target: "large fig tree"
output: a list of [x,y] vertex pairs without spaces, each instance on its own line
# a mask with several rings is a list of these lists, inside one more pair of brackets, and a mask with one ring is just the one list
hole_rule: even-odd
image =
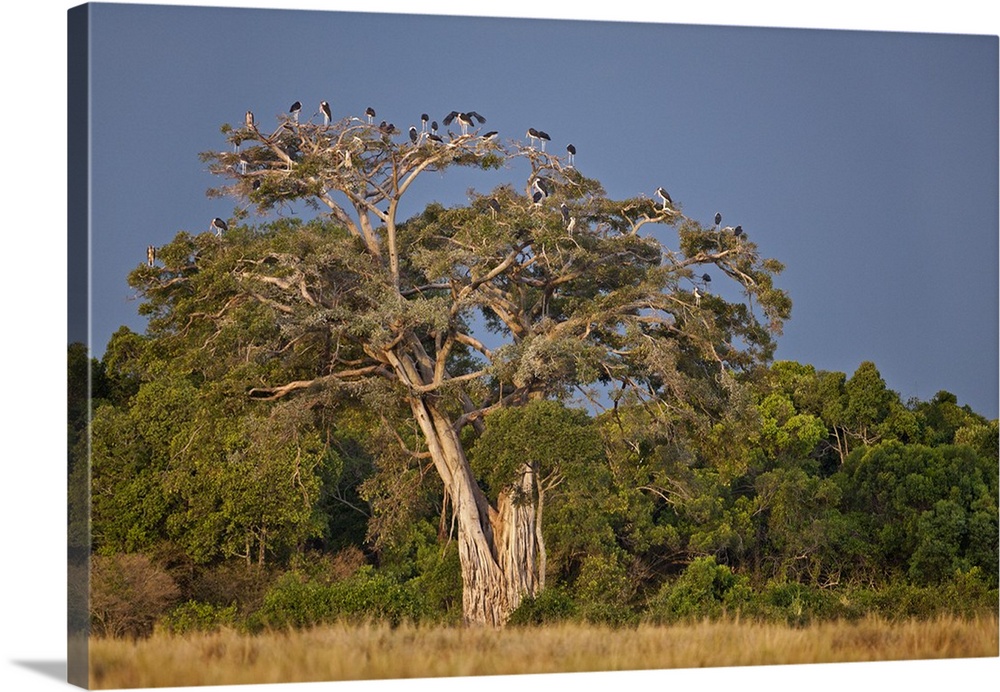
[[[264,131],[249,113],[242,127],[222,126],[228,149],[203,155],[211,170],[226,181],[209,193],[236,199],[237,212],[227,225],[193,236],[185,233],[159,251],[157,265],[134,273],[154,334],[198,336],[200,348],[219,369],[257,363],[258,383],[243,395],[267,407],[278,401],[322,402],[347,396],[393,430],[388,434],[414,463],[432,467],[442,483],[460,551],[465,622],[500,626],[521,601],[540,589],[539,467],[530,458],[487,484],[473,472],[466,450],[481,434],[491,412],[541,399],[586,396],[602,407],[645,406],[664,422],[680,425],[721,415],[742,374],[769,358],[791,302],[772,282],[782,265],[761,257],[746,233],[688,219],[668,195],[610,199],[599,182],[581,175],[570,158],[546,153],[536,138],[503,140],[483,130],[479,114],[454,116],[454,132],[417,126],[408,134],[355,117],[322,124],[280,118],[277,129]],[[417,182],[446,185],[453,167],[509,170],[512,181],[483,194],[470,192],[467,204],[450,208],[434,202],[412,218],[400,218],[400,205]],[[241,223],[247,214],[307,208],[318,211],[310,224],[264,223],[251,227]],[[390,412],[404,410],[411,427],[400,427]]]

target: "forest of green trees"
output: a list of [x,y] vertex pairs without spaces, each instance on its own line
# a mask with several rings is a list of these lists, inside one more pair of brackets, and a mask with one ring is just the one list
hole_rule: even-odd
[[[889,618],[997,612],[998,576],[998,427],[943,390],[928,401],[900,401],[871,361],[846,374],[773,358],[774,341],[791,303],[771,282],[781,264],[759,257],[748,239],[688,220],[665,202],[606,200],[602,187],[553,156],[464,133],[443,147],[422,137],[398,144],[384,131],[350,121],[321,126],[301,124],[263,136],[248,117],[246,128],[222,128],[241,153],[205,157],[233,185],[219,190],[266,210],[298,199],[328,208],[330,218],[281,219],[254,227],[234,219],[220,235],[181,233],[129,276],[150,326],[143,335],[122,326],[95,360],[81,343],[69,345],[70,555],[91,555],[89,623],[98,635],[143,635],[160,626],[176,632],[225,625],[255,630],[369,618],[441,623],[526,624],[575,620],[620,626],[733,616],[796,623],[876,614]],[[432,204],[411,220],[396,220],[397,203],[415,176],[456,166],[493,169],[512,159],[530,164],[532,184],[523,195],[506,185],[455,210]],[[678,227],[679,246],[672,250],[637,233],[647,223]],[[742,292],[738,300],[710,290],[707,268]]]
[[[486,476],[510,461],[536,455],[548,479],[544,524],[547,558],[545,588],[514,612],[512,623],[576,618],[602,623],[668,622],[729,614],[794,622],[877,613],[890,618],[997,611],[997,421],[986,421],[942,390],[930,401],[903,402],[886,387],[873,363],[864,362],[852,376],[780,360],[757,374],[740,417],[716,424],[705,434],[668,439],[642,435],[647,411],[613,412],[598,416],[548,400],[497,413],[471,454]],[[418,465],[392,456],[391,444],[358,412],[346,410],[328,420],[296,410],[255,410],[256,403],[226,395],[240,391],[239,374],[202,382],[156,349],[155,342],[122,328],[101,361],[91,361],[94,394],[93,467],[94,624],[99,633],[148,633],[157,622],[178,629],[218,626],[304,626],[346,617],[460,622],[462,580],[440,485]],[[70,452],[70,474],[86,474],[83,434],[88,359],[81,344],[69,347],[71,429],[81,440]],[[85,537],[83,497],[71,503],[71,533]]]

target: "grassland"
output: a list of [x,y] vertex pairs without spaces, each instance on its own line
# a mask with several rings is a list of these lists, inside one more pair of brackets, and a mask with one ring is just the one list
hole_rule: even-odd
[[91,643],[91,688],[163,687],[479,675],[630,670],[703,667],[987,657],[998,657],[998,620],[994,617],[971,620],[946,619],[892,623],[874,619],[851,623],[832,622],[797,628],[747,622],[703,623],[679,626],[612,629],[574,625],[494,630],[375,625],[340,626],[253,635],[224,631],[177,636],[161,633],[139,641],[94,638]]

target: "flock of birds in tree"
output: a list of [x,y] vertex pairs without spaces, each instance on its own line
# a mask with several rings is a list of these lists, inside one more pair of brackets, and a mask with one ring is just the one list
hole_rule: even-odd
[[[412,144],[420,146],[425,140],[437,143],[445,143],[440,134],[438,122],[430,119],[428,113],[422,113],[420,131],[414,126],[408,127],[408,136]],[[462,136],[467,136],[470,128],[486,123],[486,118],[475,111],[462,112],[452,110],[441,121],[446,128],[456,121],[460,127]],[[532,127],[528,129],[525,135],[533,149],[539,141],[541,149],[544,153],[546,143],[552,140],[547,132]],[[530,189],[532,203],[538,207],[549,194],[540,178],[534,177]],[[668,192],[662,186],[655,189],[655,194],[661,201],[661,212],[678,213]],[[741,225],[721,227],[722,213],[716,213],[714,219],[715,231],[729,233],[738,238],[744,233]],[[559,207],[567,231],[572,234],[577,222],[568,205],[563,202]],[[324,126],[329,126],[333,118],[330,104],[325,100],[321,100],[316,115],[322,116]],[[210,223],[210,229],[220,236],[229,229],[226,221],[216,216]],[[395,125],[382,120],[377,127],[384,136],[400,134]],[[288,110],[290,118],[295,124],[299,122],[302,105],[300,101],[295,101]],[[574,167],[577,150],[573,144],[567,144],[567,165]],[[255,117],[252,111],[247,110],[245,116],[246,129],[251,130],[255,128]],[[154,266],[156,259],[156,248],[151,245],[147,247],[147,261],[149,266]],[[374,108],[368,106],[365,111],[366,122],[372,126],[377,115]],[[489,201],[490,212],[495,217],[500,211],[500,203],[495,197]],[[478,136],[486,140],[494,139],[499,133],[493,130]],[[692,291],[697,305],[703,296],[696,285]],[[711,276],[707,272],[700,277],[706,285],[711,282]],[[240,164],[244,173],[246,162],[241,159]],[[350,166],[350,159],[347,153],[345,164]]]

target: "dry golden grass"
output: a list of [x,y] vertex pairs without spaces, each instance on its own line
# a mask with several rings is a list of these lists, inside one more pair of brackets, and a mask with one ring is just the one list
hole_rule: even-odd
[[614,630],[574,625],[496,631],[483,629],[368,626],[329,626],[306,631],[246,635],[231,631],[180,636],[161,634],[136,642],[95,638],[91,643],[91,688],[119,688],[455,676],[652,669],[985,657],[998,657],[998,621],[995,617],[967,621],[952,619],[894,624],[872,619],[854,623],[823,623],[803,628],[736,622]]

